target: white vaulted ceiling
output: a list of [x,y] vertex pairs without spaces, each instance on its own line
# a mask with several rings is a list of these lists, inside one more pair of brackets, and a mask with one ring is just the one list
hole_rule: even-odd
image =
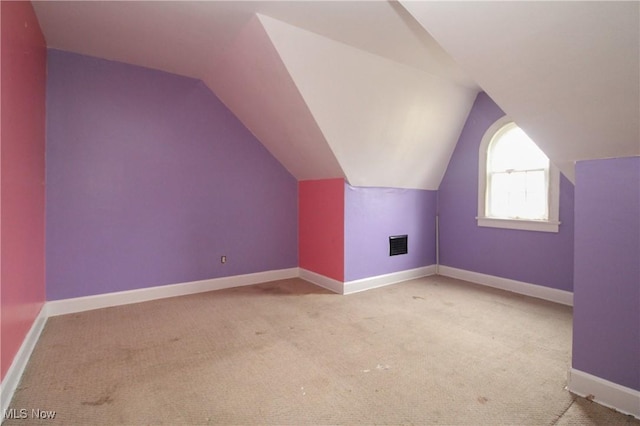
[[218,96],[289,171],[300,180],[345,177],[343,172],[318,125],[257,16],[254,16],[242,29],[236,38],[219,58],[213,67],[204,75],[203,80]]
[[419,2],[400,0],[411,14],[474,79],[534,140],[567,177],[573,180],[575,162],[581,160],[640,155],[640,2],[593,1],[586,2]]
[[484,90],[529,133],[570,178],[575,160],[640,154],[638,46],[638,3],[501,3],[398,2],[382,1],[297,1],[33,2],[49,47],[130,63],[201,79],[297,179],[345,178],[353,185],[437,189],[477,91]]
[[357,186],[382,186],[412,188],[437,189],[475,96],[475,92],[440,77],[329,39],[270,18],[260,16],[261,21],[278,51],[292,78],[318,124],[350,183]]

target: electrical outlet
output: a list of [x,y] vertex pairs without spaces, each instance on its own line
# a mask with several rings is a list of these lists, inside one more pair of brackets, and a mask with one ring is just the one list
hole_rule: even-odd
[[227,257],[228,256],[225,255],[221,256],[220,260],[222,264],[226,263],[227,259]]

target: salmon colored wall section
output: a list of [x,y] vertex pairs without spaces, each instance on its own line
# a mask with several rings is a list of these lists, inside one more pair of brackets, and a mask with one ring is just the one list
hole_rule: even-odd
[[300,267],[308,270],[340,281],[344,281],[344,197],[345,185],[343,179],[329,179],[325,180],[300,181],[298,189],[299,193],[299,261]]
[[45,211],[45,114],[46,48],[44,38],[30,2],[11,2],[1,1],[1,61],[0,204],[1,249],[0,253],[1,331],[0,376],[2,380],[45,301],[44,215]]

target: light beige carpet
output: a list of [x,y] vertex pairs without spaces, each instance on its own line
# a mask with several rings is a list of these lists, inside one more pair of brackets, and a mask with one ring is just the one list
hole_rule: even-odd
[[[632,418],[575,397],[564,389],[570,361],[572,311],[567,307],[441,277],[428,277],[343,297],[297,279],[148,302],[50,318],[42,334],[10,407],[16,409],[56,410],[56,419],[45,424],[89,425],[198,424],[284,425],[327,424],[461,425],[640,424]],[[24,420],[7,420],[4,425],[27,424]]]

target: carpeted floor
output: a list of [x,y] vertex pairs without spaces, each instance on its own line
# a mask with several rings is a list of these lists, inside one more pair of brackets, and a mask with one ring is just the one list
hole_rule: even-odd
[[[640,421],[574,396],[564,389],[571,356],[571,308],[442,277],[434,276],[346,296],[336,295],[303,281],[295,279],[60,316],[49,319],[9,408],[56,411],[55,420],[38,420],[37,424],[95,425],[192,424],[293,425],[316,424],[473,425],[629,424],[640,425]],[[5,426],[29,424],[18,419],[5,421]]]

